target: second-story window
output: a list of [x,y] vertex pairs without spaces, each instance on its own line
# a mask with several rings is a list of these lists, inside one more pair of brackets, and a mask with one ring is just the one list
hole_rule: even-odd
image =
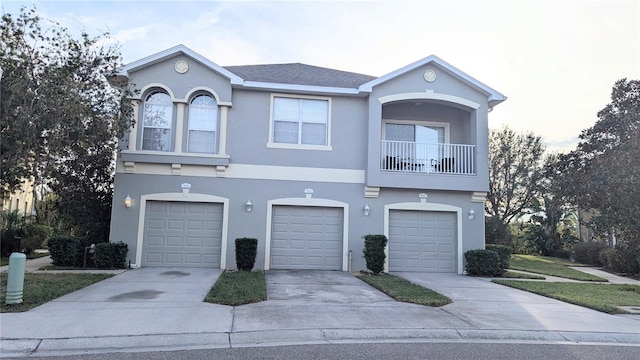
[[272,115],[273,123],[272,143],[303,145],[313,145],[325,146],[329,145],[329,99],[298,98],[277,96],[273,98],[273,111]]
[[147,96],[144,103],[143,114],[142,150],[167,151],[171,151],[171,134],[173,114],[173,104],[169,95],[163,92],[154,92]]
[[189,121],[188,144],[188,152],[201,153],[215,153],[216,145],[217,113],[217,105],[213,97],[204,94],[194,97],[189,106]]

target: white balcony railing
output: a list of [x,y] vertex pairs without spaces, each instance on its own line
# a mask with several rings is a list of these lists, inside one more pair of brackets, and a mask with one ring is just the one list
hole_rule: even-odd
[[441,173],[451,174],[472,175],[476,175],[475,158],[475,145],[457,144],[444,144],[420,143],[401,141],[381,140],[381,154],[380,169],[385,171],[404,172]]

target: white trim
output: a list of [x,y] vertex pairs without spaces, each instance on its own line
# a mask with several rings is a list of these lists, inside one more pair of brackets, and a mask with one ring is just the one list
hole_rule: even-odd
[[221,101],[219,96],[216,91],[208,87],[202,86],[197,86],[190,90],[186,95],[184,99],[181,99],[186,103],[190,103],[192,96],[197,92],[207,93],[213,97],[214,97],[217,106],[220,106]]
[[372,80],[360,86],[357,90],[364,92],[371,92],[374,87],[389,80],[430,63],[461,81],[479,90],[488,96],[488,100],[493,103],[494,106],[507,99],[504,95],[479,81],[436,56],[434,54],[401,68],[381,77]]
[[[298,149],[299,150],[319,150],[332,151],[331,140],[332,99],[329,97],[288,94],[272,93],[270,99],[269,130],[267,146],[269,148]],[[327,101],[328,108],[327,109],[326,138],[326,145],[295,144],[285,143],[277,143],[273,141],[274,129],[274,121],[273,117],[274,111],[274,102],[276,97],[282,98],[301,99],[306,99]],[[299,134],[300,138],[303,134]]]
[[[316,168],[306,167],[280,166],[237,164],[230,164],[226,171],[226,178],[266,180],[299,181],[333,183],[365,184],[365,170],[353,169]],[[135,163],[135,174],[160,175],[171,175],[171,163],[147,163],[139,161]],[[182,171],[182,176],[217,177],[217,170],[215,166],[207,166],[182,164]],[[116,173],[124,173],[127,165],[121,161],[116,162]],[[228,156],[208,156],[212,158],[228,158]],[[165,154],[160,151],[146,154]],[[187,156],[188,152],[180,155]]]
[[176,193],[159,193],[142,195],[140,199],[137,239],[136,246],[136,263],[138,267],[142,267],[142,254],[146,208],[146,201],[167,201],[188,202],[223,203],[222,235],[221,236],[221,250],[220,269],[226,269],[226,257],[227,247],[229,208],[229,199],[217,196],[203,194],[175,192]]
[[358,95],[362,91],[356,88],[333,87],[325,86],[303,85],[275,83],[251,81],[244,81],[243,86],[245,88],[250,88],[280,91],[298,91],[308,93],[322,93],[320,94],[328,93],[342,95]]
[[477,103],[467,99],[451,95],[424,91],[426,92],[418,92],[402,93],[384,96],[377,99],[382,104],[383,104],[405,100],[426,99],[431,100],[438,100],[453,103],[459,104],[469,108],[477,110],[481,105]]
[[281,198],[267,201],[267,221],[265,241],[265,255],[264,270],[270,270],[270,255],[271,251],[270,247],[271,241],[272,217],[272,210],[273,206],[283,205],[290,206],[317,207],[326,207],[343,208],[343,237],[342,241],[343,245],[342,271],[348,271],[348,234],[349,224],[348,222],[349,204],[335,200],[316,198]]
[[148,150],[122,150],[121,153],[129,154],[146,155],[156,155],[169,156],[173,155],[181,157],[188,157],[209,158],[220,158],[229,159],[230,157],[229,155],[215,154],[193,153],[179,153],[158,151]]
[[[443,127],[445,131],[445,144],[450,144],[450,123],[446,122],[426,121],[413,120],[393,119],[382,119],[382,134],[383,140],[386,140],[386,124],[416,125],[428,126],[437,127]],[[414,136],[414,142],[416,141]]]
[[232,85],[242,85],[243,79],[192,50],[181,44],[163,51],[146,57],[126,65],[120,70],[120,74],[128,76],[130,72],[149,65],[160,62],[173,57],[180,53],[190,57],[229,79]]
[[[462,208],[450,205],[438,203],[405,202],[403,203],[398,203],[388,204],[384,206],[384,235],[389,239],[390,210],[405,210],[430,211],[453,212],[457,214],[457,274],[463,274],[463,247],[462,224]],[[384,271],[388,273],[389,251],[389,244],[386,245],[385,250],[386,259],[385,257]]]
[[158,88],[162,89],[167,92],[167,93],[171,98],[172,102],[176,102],[179,101],[175,96],[171,89],[168,86],[161,83],[151,83],[146,85],[141,89],[139,93],[141,97],[137,98],[133,98],[141,101],[144,103],[145,99],[148,95],[147,92],[154,88]]

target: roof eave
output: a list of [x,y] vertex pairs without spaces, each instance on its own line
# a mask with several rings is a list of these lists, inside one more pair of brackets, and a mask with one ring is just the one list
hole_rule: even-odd
[[247,88],[265,90],[288,91],[318,93],[326,93],[342,95],[357,95],[361,93],[358,88],[333,87],[325,86],[305,85],[274,83],[267,82],[245,81],[240,85],[244,88]]

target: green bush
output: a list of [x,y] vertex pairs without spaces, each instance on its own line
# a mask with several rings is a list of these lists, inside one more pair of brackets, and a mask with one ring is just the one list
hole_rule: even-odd
[[513,252],[513,250],[511,246],[491,244],[488,244],[484,247],[488,250],[496,252],[499,256],[500,260],[499,265],[501,272],[503,272],[509,268],[509,261],[510,257]]
[[385,250],[387,243],[388,239],[384,235],[374,234],[364,235],[364,239],[365,239],[363,252],[366,263],[368,269],[375,274],[381,273],[384,269],[384,265],[386,257]]
[[551,256],[554,257],[565,259],[570,259],[572,254],[571,250],[563,249],[560,249],[552,251]]
[[95,263],[98,268],[106,268],[110,269],[115,268],[127,268],[126,258],[128,250],[127,244],[120,242],[116,242],[114,243],[104,243],[96,244],[95,249]]
[[504,224],[499,218],[492,216],[485,216],[485,243],[489,244],[493,244],[508,245],[512,243],[513,237],[508,224]]
[[41,248],[49,236],[51,232],[51,228],[49,226],[37,224],[28,224],[25,228],[25,235],[22,237],[20,245],[25,254],[30,254],[35,250]]
[[90,246],[91,244],[89,239],[80,237],[51,237],[48,241],[48,245],[53,264],[59,266],[70,266],[79,267],[83,266],[85,247]]
[[238,270],[245,271],[251,271],[254,266],[257,253],[257,248],[258,240],[254,238],[238,238],[235,240],[236,252],[236,265]]
[[598,266],[602,266],[599,255],[601,251],[607,248],[606,244],[594,242],[588,243],[580,243],[574,244],[572,248],[574,259],[575,261],[586,264]]
[[599,259],[604,267],[609,270],[620,273],[640,273],[640,265],[638,262],[638,251],[631,251],[623,246],[618,245],[614,248],[606,248],[600,252]]
[[500,256],[494,251],[482,249],[475,250],[470,250],[465,253],[467,275],[486,276],[497,276],[501,275],[503,271],[500,268]]

